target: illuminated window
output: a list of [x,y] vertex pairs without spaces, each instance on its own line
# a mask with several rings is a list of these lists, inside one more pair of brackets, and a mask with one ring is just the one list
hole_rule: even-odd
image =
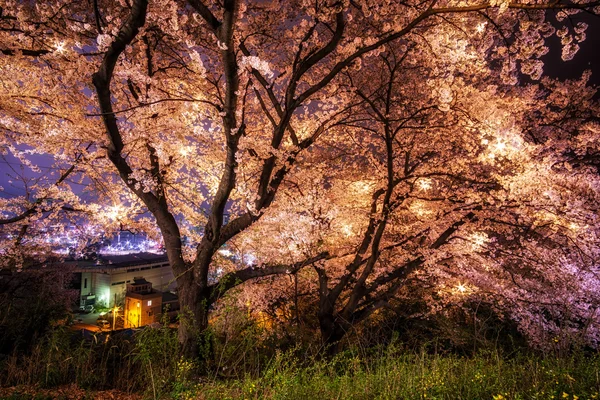
[[147,304],[148,306],[152,306],[152,300],[148,300]]

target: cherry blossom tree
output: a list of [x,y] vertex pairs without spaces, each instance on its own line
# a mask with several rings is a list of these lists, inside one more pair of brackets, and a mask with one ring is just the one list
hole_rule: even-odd
[[[189,355],[195,352],[195,335],[207,326],[209,306],[228,290],[252,278],[289,272],[323,261],[345,265],[334,282],[318,267],[322,297],[320,321],[327,341],[336,341],[345,324],[366,317],[378,303],[397,293],[401,280],[422,265],[442,262],[442,254],[462,225],[490,223],[487,216],[501,211],[493,196],[518,204],[527,193],[508,177],[537,171],[528,158],[545,158],[510,147],[521,143],[519,128],[526,111],[553,102],[551,82],[539,89],[514,86],[513,91],[493,85],[517,85],[522,73],[538,80],[542,74],[545,39],[555,34],[562,38],[564,60],[572,58],[585,34],[585,25],[570,26],[567,18],[558,32],[545,20],[545,10],[553,9],[561,19],[583,10],[598,13],[597,2],[462,2],[448,1],[387,3],[362,1],[204,2],[199,0],[159,2],[140,0],[74,2],[60,0],[35,4],[5,0],[0,9],[0,67],[2,71],[2,150],[33,170],[28,154],[50,154],[59,173],[37,179],[25,195],[3,199],[3,225],[9,231],[4,258],[18,260],[23,243],[36,243],[36,226],[47,226],[69,210],[106,229],[128,228],[150,231],[157,226],[177,281],[180,302],[191,318],[180,326],[180,341]],[[293,243],[277,239],[272,228],[289,231],[290,219],[311,195],[332,190],[341,215],[330,221],[299,217]],[[342,233],[333,226],[343,220],[344,203],[363,202],[364,195],[372,199],[361,210],[365,229],[341,222]],[[370,281],[384,251],[403,251],[394,269]],[[581,162],[583,142],[570,152],[549,138],[543,147],[570,159],[565,165]],[[233,263],[218,252],[226,245],[234,249],[253,248],[253,256]],[[349,160],[379,165],[373,180],[364,179],[364,169]],[[337,156],[343,164],[323,164],[337,142],[344,153]],[[475,244],[494,235],[482,228],[472,232]],[[342,190],[343,179],[353,179],[352,190]],[[395,241],[383,238],[393,224]],[[344,163],[357,174],[340,174]],[[494,193],[515,185],[512,195]],[[593,120],[580,129],[590,132],[595,129]],[[405,222],[396,211],[413,213]],[[416,136],[404,134],[411,129],[425,132]],[[410,250],[415,243],[428,252]],[[376,88],[382,77],[389,86]],[[298,251],[310,242],[312,251]],[[312,214],[320,215],[316,200]],[[331,234],[321,231],[332,224]]]
[[[578,143],[585,137],[593,136],[598,123],[589,117],[598,113],[598,104],[591,99],[596,91],[585,87],[585,79],[565,84],[571,96],[576,93],[580,100],[568,102],[574,116],[564,117],[565,98],[557,116],[547,112],[532,119],[532,114],[549,106],[547,85],[526,87],[527,96],[511,87],[490,85],[494,77],[487,78],[485,87],[470,81],[461,64],[455,64],[450,75],[439,68],[437,78],[431,73],[400,64],[406,60],[390,51],[381,57],[386,78],[370,92],[357,88],[357,94],[369,104],[363,115],[357,112],[355,121],[348,121],[356,137],[372,136],[369,150],[364,152],[365,175],[351,179],[354,185],[360,181],[369,206],[332,219],[358,239],[352,255],[336,267],[316,266],[319,282],[319,317],[324,343],[334,344],[354,325],[399,296],[410,297],[408,281],[416,279],[433,287],[429,301],[434,311],[449,301],[457,302],[479,298],[497,306],[498,312],[516,319],[524,332],[539,345],[549,344],[548,334],[573,337],[585,327],[587,343],[597,344],[599,322],[595,316],[597,301],[594,288],[600,283],[595,275],[598,239],[595,223],[598,207],[598,175],[594,169],[569,167],[573,161],[564,160],[565,154],[581,153]],[[545,128],[548,121],[556,121],[563,128],[557,131]],[[411,103],[402,103],[402,94],[410,90]],[[548,142],[560,140],[562,151]],[[587,142],[585,151],[588,156],[594,147]],[[421,85],[415,84],[417,75],[425,79]],[[577,204],[575,212],[569,204]]]
[[[362,70],[346,73],[364,107],[339,123],[350,140],[324,138],[322,157],[325,166],[340,158],[339,168],[322,168],[313,191],[299,192],[297,214],[288,216],[300,222],[300,235],[293,229],[281,232],[294,246],[285,250],[299,256],[325,250],[337,257],[312,264],[316,274],[296,274],[293,279],[269,280],[268,290],[254,284],[242,293],[241,301],[255,301],[254,307],[277,304],[286,296],[298,313],[297,295],[316,294],[323,342],[335,351],[340,340],[350,330],[378,310],[401,300],[414,301],[415,284],[428,289],[422,299],[431,305],[430,313],[444,312],[447,305],[484,301],[490,303],[498,314],[514,320],[533,345],[544,347],[577,343],[597,346],[599,322],[596,313],[598,234],[595,223],[598,207],[598,178],[594,155],[598,148],[590,141],[597,129],[598,102],[594,100],[596,90],[586,85],[589,74],[576,81],[558,83],[548,80],[516,89],[492,73],[481,84],[470,80],[471,54],[467,52],[454,64],[413,63],[420,58],[401,44],[399,51],[391,46],[368,66],[379,73],[379,80]],[[278,258],[289,257],[284,250]],[[364,144],[359,152],[354,144]],[[343,147],[348,142],[353,150]]]

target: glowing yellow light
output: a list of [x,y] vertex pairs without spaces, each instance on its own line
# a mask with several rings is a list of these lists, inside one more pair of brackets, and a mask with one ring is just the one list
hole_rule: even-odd
[[418,185],[419,189],[423,190],[427,190],[431,189],[432,185],[432,181],[429,179],[423,178],[425,179],[421,179],[418,181]]
[[341,229],[344,236],[348,237],[353,235],[352,225],[348,224],[344,224]]
[[507,146],[505,142],[500,140],[498,140],[494,146],[496,152],[501,153],[505,152],[507,148]]
[[467,291],[467,287],[461,283],[459,283],[456,288],[457,291],[461,293],[465,293]]
[[57,42],[55,46],[55,51],[58,53],[62,53],[66,52],[65,42],[63,41],[59,41],[61,42]]
[[181,146],[179,150],[180,155],[184,157],[186,157],[191,153],[192,149],[190,146]]
[[485,32],[484,31],[487,24],[486,22],[482,22],[477,25],[476,30],[479,33]]
[[365,181],[356,181],[351,184],[351,186],[354,192],[361,194],[365,194],[369,192],[370,192],[374,185],[373,182]]
[[116,220],[121,216],[122,216],[124,209],[124,207],[120,205],[114,205],[108,209],[105,214],[108,219],[112,220]]
[[425,203],[420,201],[415,201],[409,206],[409,210],[414,214],[420,217],[428,216],[434,213],[434,211],[428,208],[427,207]]
[[476,232],[472,234],[471,233],[470,239],[474,246],[474,247],[479,248],[484,246],[488,241],[489,240],[487,234],[480,232]]

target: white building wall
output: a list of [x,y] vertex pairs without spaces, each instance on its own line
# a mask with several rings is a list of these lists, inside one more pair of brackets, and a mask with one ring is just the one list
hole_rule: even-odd
[[[80,306],[86,305],[86,300],[88,299],[88,295],[93,295],[94,293],[93,285],[94,279],[94,273],[90,272],[83,272],[82,274],[80,288]],[[96,300],[90,300],[92,302]]]
[[82,273],[81,286],[81,295],[87,295],[94,292],[93,291],[92,278],[93,273],[88,272],[84,272]]
[[113,306],[116,294],[117,304],[122,304],[125,296],[126,289],[126,285],[132,282],[135,277],[142,277],[153,284],[153,289],[157,291],[174,291],[176,288],[176,283],[172,271],[168,262],[163,262],[152,265],[133,266],[126,268],[106,268],[101,271],[95,272],[81,272],[81,287],[82,305],[84,302],[83,297],[89,294],[95,295],[96,307],[103,306]]
[[114,297],[111,297],[111,290],[110,292],[111,284],[111,276],[106,273],[96,273],[94,281],[94,292],[96,295],[96,307],[101,306],[107,307],[110,305],[112,305]]
[[114,300],[115,293],[117,296],[117,302],[121,304],[125,296],[126,288],[127,283],[131,283],[135,277],[142,277],[153,284],[153,289],[157,291],[173,291],[176,287],[176,283],[170,266],[167,264],[149,267],[133,267],[126,270],[115,270],[110,276],[110,299],[111,305]]

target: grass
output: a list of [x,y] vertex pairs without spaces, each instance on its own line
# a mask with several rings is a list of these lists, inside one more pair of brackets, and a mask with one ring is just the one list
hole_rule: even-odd
[[179,394],[181,398],[222,399],[434,399],[594,399],[599,397],[600,385],[599,372],[600,356],[586,357],[580,355],[567,358],[559,358],[531,356],[501,357],[496,353],[481,354],[468,358],[451,355],[433,355],[425,353],[399,353],[391,346],[385,352],[367,360],[349,352],[330,360],[314,361],[302,367],[293,356],[286,354],[277,356],[260,377],[226,381],[215,380],[194,386]]
[[[354,347],[333,358],[325,358],[317,351],[309,354],[297,348],[292,351],[271,353],[270,347],[251,332],[235,336],[237,341],[212,341],[217,344],[212,353],[202,361],[191,362],[179,357],[176,332],[165,327],[160,329],[145,329],[134,337],[102,343],[76,343],[69,332],[58,330],[36,345],[30,355],[16,355],[0,360],[0,386],[17,388],[0,391],[0,399],[27,400],[53,398],[70,398],[220,399],[469,399],[560,399],[579,400],[600,398],[600,354],[575,353],[568,357],[551,354],[519,353],[507,356],[498,350],[482,351],[473,356],[410,350],[395,344],[369,349]],[[99,394],[104,390],[117,390],[109,397]]]

